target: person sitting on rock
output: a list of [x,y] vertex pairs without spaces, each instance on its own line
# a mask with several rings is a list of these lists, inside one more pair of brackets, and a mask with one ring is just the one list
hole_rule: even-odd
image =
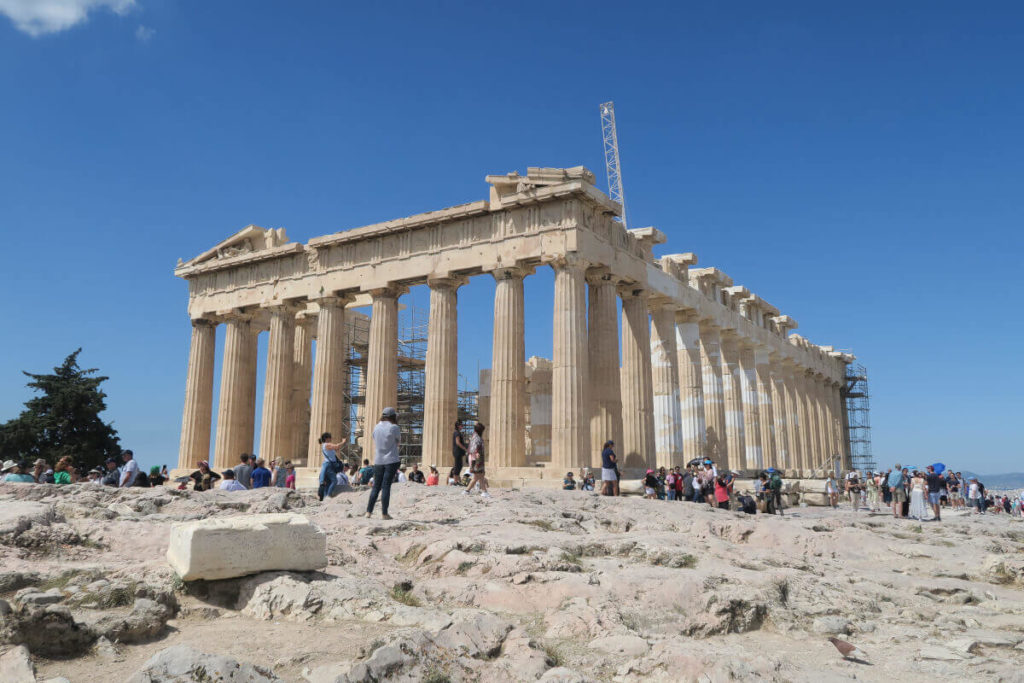
[[423,473],[419,468],[418,464],[415,462],[412,466],[412,470],[408,475],[408,480],[414,483],[423,484],[425,481],[425,477]]
[[223,479],[218,486],[219,490],[230,491],[243,491],[247,490],[242,484],[235,479],[235,472],[231,469],[223,471]]
[[644,499],[657,499],[657,492],[658,482],[653,469],[647,469],[644,481]]
[[28,462],[22,461],[15,461],[9,459],[3,463],[3,467],[0,470],[0,474],[3,474],[3,481],[9,483],[36,483],[35,479],[29,472]]
[[577,487],[576,480],[572,471],[568,471],[563,481],[562,490],[575,490]]
[[203,460],[198,463],[198,469],[188,476],[194,481],[193,489],[196,491],[204,491],[212,489],[214,482],[221,479],[221,475],[211,470],[207,461]]
[[430,466],[429,473],[426,478],[426,486],[439,486],[439,473],[435,466]]

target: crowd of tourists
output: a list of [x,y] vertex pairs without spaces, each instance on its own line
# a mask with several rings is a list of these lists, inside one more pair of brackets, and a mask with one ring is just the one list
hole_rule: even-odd
[[241,453],[236,465],[219,473],[211,469],[207,461],[199,462],[196,470],[176,480],[179,490],[186,490],[190,483],[194,491],[204,491],[214,489],[230,491],[239,491],[266,487],[295,488],[295,469],[290,461],[272,461],[268,463],[263,459],[247,453]]
[[971,510],[974,515],[1002,513],[1020,517],[1024,508],[1024,490],[1015,496],[993,493],[976,477],[949,470],[939,463],[920,469],[916,467],[903,467],[898,463],[885,471],[865,472],[851,471],[842,478],[842,484],[830,475],[825,481],[825,493],[829,504],[834,508],[839,506],[840,496],[855,510],[877,511],[890,508],[895,518],[909,518],[922,521],[931,520],[940,521],[942,510]]
[[11,459],[4,461],[0,473],[0,481],[11,483],[46,483],[58,485],[65,485],[75,483],[87,483],[118,488],[131,487],[149,487],[162,486],[168,477],[167,467],[152,466],[148,472],[141,470],[131,450],[125,450],[120,458],[108,457],[103,466],[90,469],[77,466],[70,456],[61,457],[52,468],[45,459],[39,458],[30,464],[27,460],[16,461]]

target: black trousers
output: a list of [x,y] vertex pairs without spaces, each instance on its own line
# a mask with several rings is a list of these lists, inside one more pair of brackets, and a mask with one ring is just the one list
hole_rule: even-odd
[[767,514],[774,514],[776,510],[782,515],[782,510],[781,491],[769,491],[767,494],[767,505],[766,510]]
[[460,479],[463,466],[463,454],[461,453],[458,455],[454,456],[454,465],[451,470],[450,477],[458,483]]
[[385,465],[374,465],[374,479],[372,488],[367,507],[367,512],[372,513],[379,494],[381,497],[381,506],[382,514],[388,515],[391,486],[395,478],[399,467],[399,463],[392,463]]

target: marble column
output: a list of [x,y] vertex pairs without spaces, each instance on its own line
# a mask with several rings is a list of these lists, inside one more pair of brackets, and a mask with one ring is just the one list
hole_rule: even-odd
[[195,318],[192,322],[192,329],[179,453],[178,468],[195,468],[199,461],[207,460],[210,452],[216,335],[216,322]]
[[524,297],[523,280],[528,271],[521,267],[507,267],[491,271],[496,283],[495,295],[489,417],[489,462],[498,467],[521,467],[526,465],[525,441],[526,435],[523,407],[525,399],[525,384]]
[[822,454],[819,440],[820,428],[817,412],[817,406],[814,393],[814,380],[813,371],[806,370],[803,377],[803,395],[805,406],[807,433],[807,469],[816,469],[821,466]]
[[291,305],[276,305],[270,307],[270,328],[267,352],[267,360],[264,384],[260,442],[260,454],[268,464],[273,460],[284,460],[290,456],[289,449],[292,443],[292,399],[293,361],[296,307]]
[[323,432],[330,433],[335,441],[340,441],[343,436],[342,428],[344,420],[343,377],[347,353],[345,331],[345,307],[350,299],[334,296],[315,299],[320,308],[317,319],[316,346],[313,371],[312,394],[308,434],[306,467],[319,467],[323,460],[319,439]]
[[786,404],[788,412],[788,422],[787,426],[789,449],[789,463],[787,468],[791,470],[798,470],[803,469],[803,438],[802,434],[804,427],[798,381],[797,370],[792,361],[786,360],[783,364],[783,373],[785,378]]
[[675,334],[676,308],[668,302],[654,300],[651,307],[650,353],[651,352],[656,464],[666,466],[681,464],[682,457],[682,436],[679,376],[679,360],[677,354]]
[[835,464],[834,459],[835,453],[831,446],[831,441],[829,437],[830,423],[826,406],[824,377],[817,373],[814,377],[814,397],[818,420],[818,436],[822,462],[827,463],[830,470],[834,470]]
[[626,286],[620,290],[623,308],[622,343],[623,366],[622,371],[623,431],[622,455],[625,468],[637,469],[655,466],[655,455],[652,368],[649,341],[650,337],[646,294],[642,289]]
[[675,334],[680,396],[680,409],[683,464],[704,456],[704,441],[706,428],[700,341],[700,328],[696,311],[683,310],[676,313]]
[[310,401],[311,395],[313,360],[312,346],[314,321],[301,313],[296,321],[293,344],[291,405],[292,425],[291,444],[287,457],[297,466],[303,466],[307,463],[311,410]]
[[364,454],[372,447],[372,434],[374,426],[379,422],[384,408],[391,407],[397,410],[398,338],[398,298],[402,292],[401,288],[387,287],[370,291],[372,303],[368,345],[365,386]]
[[426,464],[434,464],[440,467],[448,463],[451,457],[450,439],[458,411],[458,374],[457,351],[458,326],[457,319],[457,290],[465,281],[458,278],[438,278],[429,280],[430,301],[425,374],[425,385],[422,462]]
[[723,330],[721,344],[723,397],[725,406],[726,453],[725,463],[719,463],[719,468],[731,469],[745,467],[746,461],[743,396],[741,383],[740,354],[738,340],[733,332]]
[[745,444],[745,468],[750,469],[761,469],[764,465],[759,397],[755,360],[756,351],[749,343],[741,342],[740,351],[740,382],[742,394],[743,424],[743,429]]
[[849,431],[849,422],[844,393],[845,385],[845,381],[841,381],[837,388],[837,408],[839,412],[839,421],[841,448],[845,459],[848,464],[848,469],[852,469],[852,449],[849,440],[850,436]]
[[754,351],[754,360],[756,376],[759,415],[761,435],[762,467],[777,466],[778,457],[776,453],[776,427],[774,411],[770,358],[769,350],[765,347],[757,346]]
[[723,382],[723,365],[721,357],[721,334],[719,328],[707,321],[702,320],[699,326],[702,376],[702,387],[704,398],[704,411],[706,427],[704,437],[704,455],[722,466],[727,465],[728,461],[726,419]]
[[797,406],[799,430],[800,456],[800,469],[806,471],[811,469],[814,458],[811,433],[813,429],[812,418],[808,409],[807,388],[807,371],[798,365],[794,370],[795,401]]
[[251,322],[251,316],[235,314],[226,317],[224,352],[222,362],[217,428],[212,468],[218,471],[237,463],[241,453],[251,453],[254,438],[256,366],[255,361],[257,341],[257,332]]
[[772,465],[781,469],[786,469],[792,467],[790,458],[792,453],[790,446],[789,409],[786,398],[785,371],[781,361],[777,356],[772,356],[769,361],[770,385],[774,427],[775,459]]
[[570,256],[552,263],[555,273],[553,320],[552,412],[552,464],[558,469],[574,469],[591,464],[588,368],[589,364],[585,268],[587,263]]
[[601,466],[600,455],[604,442],[610,439],[614,441],[617,449],[621,448],[623,430],[619,349],[619,332],[616,284],[606,267],[588,270],[589,293],[588,300],[588,337],[590,392],[592,397],[590,425],[591,445],[591,466],[597,468]]

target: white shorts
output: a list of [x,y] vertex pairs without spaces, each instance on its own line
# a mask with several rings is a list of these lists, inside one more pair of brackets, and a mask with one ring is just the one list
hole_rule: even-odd
[[602,468],[602,481],[616,481],[617,479],[616,472],[614,468]]
[[645,487],[645,495],[649,496],[653,496],[657,494],[656,493],[654,489],[649,487]]

